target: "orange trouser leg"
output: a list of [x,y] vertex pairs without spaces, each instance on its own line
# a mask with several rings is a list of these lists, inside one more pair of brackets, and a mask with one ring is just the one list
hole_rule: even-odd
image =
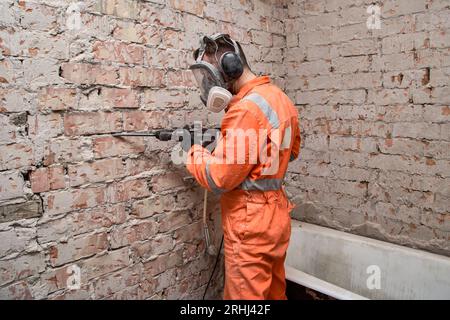
[[272,267],[272,280],[269,292],[268,299],[271,300],[287,300],[286,293],[286,289],[285,270],[284,265],[286,254],[283,257],[275,261]]
[[285,273],[284,266],[285,254],[281,257],[275,258],[271,257],[266,254],[261,252],[254,246],[247,246],[235,243],[235,244],[225,244],[225,278],[224,299],[255,300],[263,299],[266,300],[286,300],[285,292],[286,288]]
[[[238,198],[222,199],[222,219],[224,230],[225,272],[225,278],[224,299],[285,299],[284,262],[290,236],[290,226],[289,207],[281,192],[260,193],[253,196],[252,201],[243,202]],[[255,199],[256,195],[260,197]]]
[[272,265],[266,258],[251,247],[243,245],[242,243],[229,243],[225,245],[225,278],[224,299],[239,299],[246,300],[267,299],[272,281]]

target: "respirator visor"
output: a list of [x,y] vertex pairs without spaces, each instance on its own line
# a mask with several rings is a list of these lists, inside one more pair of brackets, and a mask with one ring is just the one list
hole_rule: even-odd
[[220,74],[216,68],[212,65],[204,61],[200,61],[189,67],[193,73],[200,90],[200,97],[203,103],[207,105],[208,98],[210,91],[213,87],[224,87],[225,84]]

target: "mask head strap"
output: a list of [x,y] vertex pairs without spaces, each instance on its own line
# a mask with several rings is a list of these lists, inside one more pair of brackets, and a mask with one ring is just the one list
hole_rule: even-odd
[[[195,50],[194,55],[194,60],[197,62],[202,60],[204,55],[209,47],[213,47],[217,54],[218,48],[217,40],[222,39],[229,44],[234,48],[234,52],[240,57],[240,52],[239,47],[236,42],[236,41],[232,39],[228,34],[221,33],[217,33],[211,36],[204,36],[200,41],[200,45],[199,49]],[[221,57],[216,56],[217,62],[219,62]]]

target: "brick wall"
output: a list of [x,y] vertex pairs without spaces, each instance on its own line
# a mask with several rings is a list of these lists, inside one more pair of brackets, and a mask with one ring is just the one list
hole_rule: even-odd
[[[286,28],[287,47],[285,61],[287,72],[286,89],[299,108],[303,135],[303,147],[300,160],[291,165],[289,192],[299,206],[293,214],[303,220],[355,233],[444,254],[450,255],[450,5],[448,0],[393,0],[379,1],[355,0],[307,0],[303,1],[289,1]],[[368,29],[366,22],[368,18],[367,7],[373,3],[378,4],[381,12],[381,29]]]
[[[449,3],[444,0],[412,0],[378,1],[382,15],[380,30],[370,30],[366,27],[368,0],[334,0],[272,1],[250,0],[201,1],[155,0],[80,0],[80,21],[67,0],[26,1],[0,0],[0,297],[45,299],[82,298],[200,298],[212,267],[212,258],[205,255],[201,223],[202,192],[183,170],[170,164],[171,144],[143,138],[112,138],[111,133],[181,125],[201,118],[205,124],[215,125],[220,117],[204,112],[191,73],[186,70],[201,33],[227,32],[242,43],[255,72],[269,74],[285,89],[299,108],[303,138],[300,160],[291,164],[287,190],[298,206],[293,215],[300,219],[380,239],[450,255],[449,172],[450,129],[449,116],[450,77]],[[216,198],[210,196],[211,225],[218,242],[220,225]],[[76,267],[80,268],[81,289],[68,290],[69,280]],[[218,273],[209,297],[220,296],[222,273]]]
[[[111,133],[179,126],[201,118],[205,124],[215,125],[219,117],[204,112],[192,75],[187,69],[192,60],[192,49],[197,46],[200,34],[221,31],[229,33],[243,45],[255,70],[271,74],[282,86],[285,74],[282,63],[285,41],[283,20],[287,10],[277,1],[87,0],[68,7],[71,1],[53,0],[0,0],[0,298],[62,299],[67,298],[95,299],[200,298],[213,266],[213,258],[206,256],[201,225],[202,191],[191,179],[184,179],[188,172],[170,165],[171,144],[143,138],[113,138]],[[217,200],[210,196],[209,206],[217,242],[220,238]],[[69,290],[71,275],[80,267],[81,289]],[[221,286],[220,272],[209,295],[218,297]]]

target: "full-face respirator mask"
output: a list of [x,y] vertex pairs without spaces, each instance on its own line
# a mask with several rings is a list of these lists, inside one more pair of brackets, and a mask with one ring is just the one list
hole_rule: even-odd
[[[190,68],[193,72],[200,89],[200,98],[209,111],[218,113],[227,107],[232,97],[232,93],[229,91],[234,81],[242,75],[244,68],[241,58],[238,44],[226,34],[216,34],[210,37],[204,36],[200,42],[200,48],[194,52],[194,57],[196,61]],[[217,55],[220,39],[234,48],[234,51],[230,51],[223,53],[219,58]],[[212,64],[202,60],[206,53],[214,55],[217,62],[218,68]]]

